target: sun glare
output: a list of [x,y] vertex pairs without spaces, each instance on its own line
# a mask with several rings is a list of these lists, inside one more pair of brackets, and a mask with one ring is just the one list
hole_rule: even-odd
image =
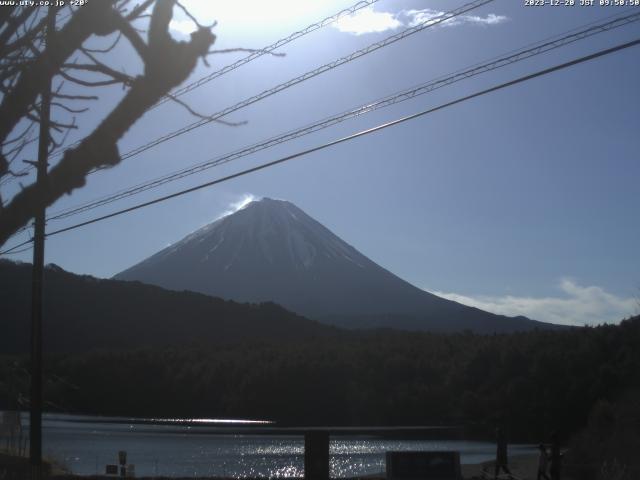
[[[296,0],[275,0],[271,1],[257,0],[234,1],[222,0],[185,0],[183,4],[198,21],[205,24],[215,21],[222,27],[229,27],[237,29],[259,28],[269,30],[284,24],[290,24],[308,20],[312,21],[326,10],[340,6],[341,2],[336,0],[324,2],[304,2]],[[178,21],[183,22],[187,18],[176,10]]]

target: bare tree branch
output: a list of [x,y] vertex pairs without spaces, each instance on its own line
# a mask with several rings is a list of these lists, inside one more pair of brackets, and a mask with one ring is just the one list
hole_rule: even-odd
[[[0,212],[0,245],[4,243],[15,231],[26,224],[36,210],[50,205],[61,197],[84,185],[88,173],[94,169],[118,164],[121,160],[117,146],[118,141],[145,112],[172,89],[182,83],[194,69],[198,60],[206,55],[216,38],[209,29],[202,28],[193,33],[189,42],[178,42],[171,37],[169,30],[174,0],[157,0],[150,22],[146,55],[142,56],[144,63],[144,74],[134,80],[125,96],[94,131],[90,134],[75,148],[68,149],[58,163],[49,171],[46,187],[35,184],[26,187],[11,200]],[[47,55],[59,69],[71,53],[68,48],[63,55],[54,56],[50,51]],[[109,2],[110,12],[119,17],[112,21],[120,28],[127,21],[111,8],[113,2]],[[87,37],[76,33],[75,40],[78,48]],[[7,127],[12,122],[0,123],[0,136]],[[67,26],[74,24],[79,28],[74,17]],[[19,105],[23,114],[27,111],[25,106]],[[100,2],[94,2],[87,5],[105,5]],[[25,104],[34,103],[32,99]],[[76,15],[83,13],[83,8]],[[4,101],[0,111],[5,107]],[[38,89],[34,89],[34,97]]]
[[76,114],[83,113],[89,110],[87,107],[79,109],[74,109],[63,104],[58,102],[51,102],[51,106],[60,108],[68,112],[69,113],[74,113]]
[[23,9],[16,18],[8,17],[7,23],[7,27],[0,35],[0,54],[5,54],[6,52],[7,45],[12,36],[16,34],[18,30],[26,21],[34,12],[32,9]]
[[15,10],[16,6],[6,6],[5,8],[1,9],[0,10],[0,27],[4,27]]
[[[194,23],[197,28],[203,28],[203,27],[198,21],[190,12],[187,8],[184,7],[180,1],[176,1],[177,6],[181,9],[186,16]],[[213,27],[208,27],[211,28]]]
[[135,49],[139,56],[146,62],[147,52],[147,46],[142,38],[136,30],[130,24],[130,23],[121,17],[118,27],[121,33],[128,39],[131,44]]
[[112,22],[104,21],[116,13],[112,10],[113,0],[102,0],[98,2],[89,2],[73,16],[61,31],[55,33],[51,43],[29,68],[24,71],[14,87],[5,96],[0,107],[0,142],[4,141],[21,118],[25,116],[37,96],[47,83],[48,79],[57,72],[64,61],[92,34],[103,35],[109,30],[105,25]]
[[155,0],[145,0],[143,3],[134,8],[130,14],[126,16],[126,21],[130,21],[134,20],[138,18],[152,5]]
[[87,101],[92,100],[98,100],[99,98],[98,96],[92,95],[70,95],[66,94],[54,93],[51,97],[69,100]]
[[[167,93],[166,95],[168,98],[187,110],[190,114],[201,119],[210,120],[211,116],[204,115],[199,113],[193,109],[190,105],[171,94]],[[249,122],[246,121],[234,122],[225,121],[217,118],[214,122],[227,126],[235,127],[245,125]]]
[[85,87],[95,87],[106,86],[121,83],[120,80],[113,79],[101,81],[89,81],[77,78],[71,75],[62,69],[59,73],[62,77],[71,82]]
[[99,73],[110,77],[116,83],[122,83],[129,86],[133,81],[133,77],[118,71],[114,70],[103,64],[89,64],[67,63],[62,66],[63,70],[66,74],[66,70],[76,70]]

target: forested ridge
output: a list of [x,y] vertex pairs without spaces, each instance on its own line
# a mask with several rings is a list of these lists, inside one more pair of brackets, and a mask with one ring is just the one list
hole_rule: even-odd
[[[281,425],[464,425],[469,431],[488,432],[496,425],[506,425],[512,439],[538,441],[556,430],[568,435],[584,426],[593,407],[599,402],[612,402],[640,385],[640,316],[616,325],[498,335],[412,333],[388,330],[346,333],[338,336],[288,340],[257,341],[220,345],[90,352],[48,356],[45,397],[50,410],[150,417],[216,417],[270,419]],[[25,357],[3,356],[0,369],[0,408],[14,407],[17,398],[28,394]]]
[[[300,316],[272,303],[244,304],[187,291],[178,292],[136,282],[115,281],[70,273],[54,265],[49,265],[45,270],[43,346],[45,352],[76,353],[98,349],[126,349],[146,347],[186,346],[199,343],[207,346],[261,339],[294,340],[304,338],[339,334],[338,330]],[[2,330],[0,337],[0,353],[25,353],[29,351],[31,280],[31,264],[16,263],[0,259],[0,323]]]

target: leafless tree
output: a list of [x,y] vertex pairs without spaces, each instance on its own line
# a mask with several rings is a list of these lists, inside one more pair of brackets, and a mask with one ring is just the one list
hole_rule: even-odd
[[[78,86],[99,88],[120,83],[126,91],[122,98],[97,126],[78,143],[71,145],[49,170],[45,187],[41,189],[35,182],[25,186],[5,203],[0,197],[0,246],[30,221],[35,212],[85,184],[88,173],[96,169],[114,166],[122,161],[116,143],[145,112],[174,88],[186,80],[194,69],[199,58],[205,58],[215,40],[210,27],[199,26],[188,41],[177,41],[170,35],[169,26],[175,5],[184,8],[175,0],[101,0],[91,1],[74,9],[67,7],[57,14],[67,16],[51,34],[46,33],[47,9],[34,7],[0,7],[0,183],[24,173],[26,147],[37,140],[41,94],[53,78],[52,113],[48,142],[50,150],[60,149],[68,132],[76,127],[75,116],[81,115],[99,95],[78,95]],[[131,45],[142,63],[141,75],[131,76],[109,65],[113,49],[124,40]],[[96,37],[108,37],[114,41],[103,49],[91,48],[91,41]],[[139,29],[139,23],[146,23],[145,33]]]

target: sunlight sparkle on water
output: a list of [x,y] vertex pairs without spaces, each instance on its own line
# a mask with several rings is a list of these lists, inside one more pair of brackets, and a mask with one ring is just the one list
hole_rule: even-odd
[[153,418],[148,421],[155,422],[161,422],[184,423],[207,424],[223,425],[228,424],[253,424],[251,425],[259,424],[263,425],[268,424],[273,424],[273,421],[259,420],[235,419],[221,419],[199,418],[195,418],[191,419],[187,418]]

